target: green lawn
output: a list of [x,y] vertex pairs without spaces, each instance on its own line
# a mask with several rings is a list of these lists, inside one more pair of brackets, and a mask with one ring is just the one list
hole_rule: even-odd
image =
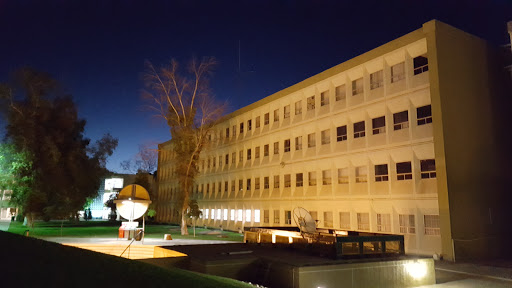
[[[50,222],[37,221],[33,228],[26,227],[19,222],[11,222],[8,232],[16,234],[23,235],[27,229],[31,237],[43,238],[50,237],[85,237],[108,238],[117,238],[120,222],[98,221],[82,221],[78,222],[60,221],[48,221]],[[173,239],[189,239],[212,240],[218,240],[242,242],[244,237],[236,232],[214,230],[201,228],[196,227],[196,238],[193,237],[193,228],[189,227],[189,236],[184,236],[180,235],[180,227],[175,225],[146,224],[146,229],[145,238],[163,239],[164,234],[171,234]],[[222,237],[217,234],[209,235],[205,233],[220,232]]]

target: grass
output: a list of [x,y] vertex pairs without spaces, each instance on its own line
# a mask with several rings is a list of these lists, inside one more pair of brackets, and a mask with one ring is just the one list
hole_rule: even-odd
[[[50,222],[37,221],[32,229],[19,222],[11,222],[8,232],[20,235],[24,235],[25,231],[29,230],[30,236],[39,238],[54,237],[80,237],[97,238],[117,238],[120,222],[100,221],[82,221],[78,222],[62,221],[48,221]],[[238,233],[227,231],[219,231],[223,237],[219,237],[219,234],[207,235],[214,230],[196,227],[196,238],[193,237],[193,228],[189,226],[189,235],[180,235],[180,227],[175,225],[147,224],[145,228],[145,238],[163,239],[164,234],[171,234],[173,239],[187,239],[210,240],[217,240],[243,242],[243,236]]]
[[196,273],[175,268],[166,269],[149,264],[62,245],[30,237],[26,237],[0,231],[0,247],[2,247],[2,260],[6,265],[2,265],[2,282],[14,284],[21,287],[91,287],[95,286],[106,287],[218,287],[234,288],[254,287],[246,283],[226,278]]

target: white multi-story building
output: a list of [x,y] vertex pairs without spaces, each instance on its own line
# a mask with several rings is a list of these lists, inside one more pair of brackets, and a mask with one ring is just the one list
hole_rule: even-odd
[[[490,236],[497,228],[488,226],[486,215],[472,215],[476,206],[483,205],[482,211],[501,211],[501,207],[487,201],[482,189],[490,179],[475,179],[473,173],[465,174],[468,165],[490,165],[498,160],[493,151],[484,150],[493,146],[481,139],[493,136],[491,131],[480,132],[478,139],[458,125],[466,124],[473,129],[487,129],[490,124],[490,92],[485,89],[494,79],[482,84],[478,74],[487,75],[496,67],[479,59],[487,55],[484,41],[440,22],[430,21],[417,30],[232,113],[215,127],[210,145],[202,154],[193,195],[203,212],[201,224],[233,230],[249,226],[295,226],[292,216],[293,209],[300,206],[308,209],[319,227],[404,235],[406,253],[431,255],[437,253],[454,260],[456,251],[462,257],[478,257],[486,252],[480,247],[500,242]],[[177,184],[173,179],[173,163],[172,140],[160,145],[158,176],[159,181],[157,221],[178,222],[178,215],[172,206]],[[479,227],[465,227],[462,221],[477,221]],[[479,121],[470,115],[479,111]],[[478,151],[487,155],[475,157]],[[460,192],[468,193],[464,199]]]

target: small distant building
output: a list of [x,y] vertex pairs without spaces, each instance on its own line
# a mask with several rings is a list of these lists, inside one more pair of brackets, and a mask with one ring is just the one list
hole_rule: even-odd
[[0,190],[0,220],[10,220],[12,216],[16,215],[18,209],[10,205],[9,202],[11,198],[12,190]]
[[107,219],[110,213],[110,209],[104,205],[109,199],[111,195],[116,194],[125,186],[133,183],[136,175],[132,174],[114,174],[104,178],[102,178],[98,192],[98,195],[91,204],[90,206],[92,217],[95,219]]

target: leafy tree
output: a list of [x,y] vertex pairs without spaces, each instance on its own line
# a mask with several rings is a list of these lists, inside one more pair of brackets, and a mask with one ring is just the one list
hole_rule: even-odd
[[174,206],[181,212],[181,235],[188,235],[186,213],[195,178],[198,172],[197,166],[200,155],[204,148],[209,142],[209,136],[213,127],[219,119],[224,110],[224,105],[217,104],[209,87],[208,77],[216,61],[212,58],[205,58],[199,64],[194,58],[188,67],[189,74],[184,75],[178,71],[179,65],[173,58],[170,64],[159,69],[155,68],[151,63],[147,63],[146,83],[147,89],[144,93],[145,97],[151,101],[152,106],[167,122],[170,128],[172,146],[176,156],[174,161],[179,189],[178,196]]
[[77,212],[83,208],[87,198],[94,197],[99,187],[101,177],[107,173],[105,166],[107,157],[111,155],[117,144],[117,140],[108,134],[90,146],[90,139],[85,138],[83,134],[86,121],[79,118],[76,107],[70,95],[64,95],[57,82],[48,75],[29,68],[24,68],[15,73],[14,81],[9,85],[3,85],[0,96],[3,101],[0,106],[7,107],[4,114],[7,119],[6,138],[13,146],[16,152],[25,155],[30,163],[33,172],[32,181],[23,194],[18,192],[13,192],[13,198],[17,199],[18,203],[31,222],[37,215],[46,220],[53,218],[64,218],[74,214],[77,218]]
[[104,206],[110,208],[109,219],[109,220],[113,221],[117,219],[117,207],[115,202],[114,202],[117,198],[117,194],[111,194],[109,198],[104,204]]

